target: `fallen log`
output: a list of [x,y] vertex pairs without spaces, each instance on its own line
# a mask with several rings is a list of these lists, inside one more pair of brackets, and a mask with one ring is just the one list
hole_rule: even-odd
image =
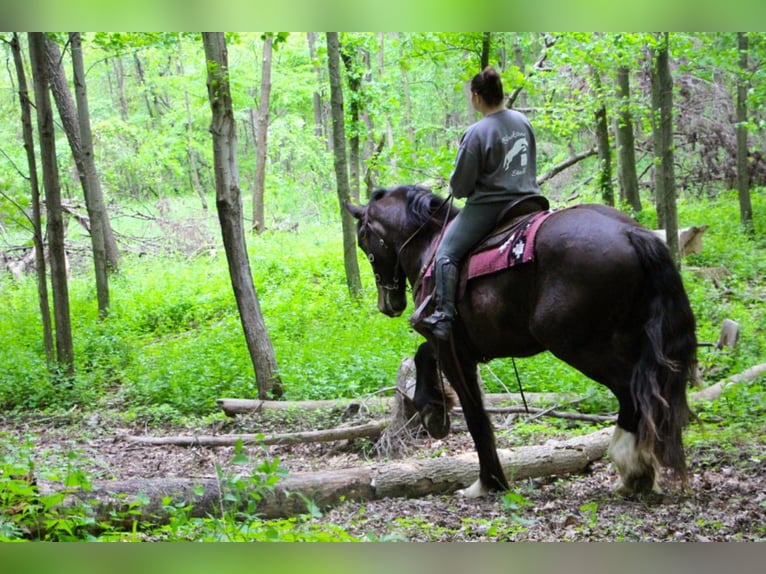
[[754,366],[742,372],[704,388],[701,390],[690,394],[690,402],[708,401],[712,401],[719,397],[725,389],[729,386],[752,380],[765,373],[766,373],[766,363]]
[[[279,481],[272,491],[263,492],[255,511],[261,518],[279,518],[307,512],[306,500],[310,500],[322,510],[346,500],[374,500],[389,497],[420,497],[430,494],[448,494],[472,484],[479,472],[478,459],[474,452],[459,455],[391,463],[374,463],[352,468],[306,473],[294,473]],[[226,489],[226,481],[213,477],[196,479],[182,478],[163,478],[104,481],[92,481],[92,489],[68,493],[64,505],[88,504],[97,522],[110,522],[116,526],[131,527],[135,521],[156,524],[166,524],[170,517],[167,508],[167,500],[189,504],[192,517],[218,516],[232,493],[237,495],[243,510],[252,500],[249,489],[230,493]],[[603,429],[590,434],[563,441],[549,441],[543,445],[499,449],[498,453],[506,475],[512,480],[581,472],[589,463],[604,457],[613,429]],[[55,492],[55,486],[47,482],[39,485],[44,494]]]
[[325,430],[282,433],[274,435],[252,434],[245,434],[168,436],[143,436],[125,435],[118,438],[131,443],[147,445],[204,446],[212,447],[223,446],[234,446],[239,443],[246,445],[258,444],[267,445],[284,445],[301,443],[320,442],[376,437],[387,427],[389,421],[375,421],[361,425],[334,428]]
[[[364,399],[340,399],[297,401],[281,401],[233,398],[220,398],[215,401],[227,416],[233,417],[239,414],[252,414],[270,410],[288,410],[292,409],[305,410],[330,409],[346,410],[350,407],[371,407],[388,408],[393,405],[394,397],[373,397]],[[521,402],[521,395],[517,393],[498,393],[485,395],[485,402],[487,406],[511,403]],[[552,402],[562,400],[562,395],[557,393],[537,393],[531,392],[524,394],[528,402]]]

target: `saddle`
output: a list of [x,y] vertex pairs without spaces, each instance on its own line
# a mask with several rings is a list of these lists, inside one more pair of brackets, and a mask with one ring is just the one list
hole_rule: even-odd
[[506,206],[498,217],[498,222],[494,230],[471,251],[468,257],[480,252],[488,250],[503,244],[511,233],[521,224],[523,224],[522,216],[549,210],[550,206],[548,199],[541,195],[528,195],[520,198]]
[[[498,218],[498,222],[490,234],[472,249],[461,266],[459,278],[457,299],[463,298],[468,282],[472,278],[502,270],[532,260],[534,256],[534,237],[538,228],[550,213],[549,201],[543,195],[530,195],[521,197],[504,208]],[[421,288],[417,289],[417,300],[421,303],[419,311],[429,303],[432,286],[432,275],[433,267],[430,263],[428,268],[424,274]]]

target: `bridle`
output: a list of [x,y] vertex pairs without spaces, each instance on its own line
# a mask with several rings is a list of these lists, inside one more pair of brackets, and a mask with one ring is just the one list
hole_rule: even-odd
[[[408,243],[406,242],[396,252],[396,258],[394,268],[393,278],[391,283],[384,283],[375,265],[375,255],[368,251],[367,256],[372,266],[377,287],[387,291],[393,291],[398,292],[402,290],[402,286],[400,282],[401,269],[400,268],[400,259],[401,249]],[[372,226],[366,219],[361,229],[363,233],[370,233],[377,238],[379,246],[387,251],[394,251],[388,245],[383,238]]]
[[[400,260],[402,251],[423,229],[429,221],[425,221],[405,240],[396,252],[395,269],[394,275],[392,283],[384,283],[375,267],[375,256],[371,253],[366,254],[372,266],[377,287],[389,291],[400,291],[401,287],[399,279],[401,274],[396,271],[404,272],[400,267]],[[413,287],[413,293],[416,293],[421,284],[426,270],[435,254],[437,246],[446,229],[447,219],[451,210],[448,209],[445,214],[445,219],[441,227],[441,231],[430,256],[423,267],[420,271]],[[388,245],[383,238],[372,226],[369,219],[366,211],[361,229],[363,233],[369,232],[378,239],[379,246],[388,251],[394,251]],[[438,213],[446,204],[452,204],[453,197],[451,192],[434,211],[434,214]]]

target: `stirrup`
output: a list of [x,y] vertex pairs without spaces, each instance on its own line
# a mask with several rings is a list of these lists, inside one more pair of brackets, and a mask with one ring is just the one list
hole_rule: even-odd
[[438,310],[429,316],[422,318],[419,322],[419,326],[428,331],[434,336],[441,340],[448,340],[452,332],[454,317],[448,315],[442,311]]

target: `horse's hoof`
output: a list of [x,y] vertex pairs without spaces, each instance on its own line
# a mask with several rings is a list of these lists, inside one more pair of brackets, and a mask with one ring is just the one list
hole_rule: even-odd
[[477,498],[486,496],[490,493],[490,489],[483,484],[479,478],[473,484],[466,488],[457,490],[456,493],[459,497],[460,496],[467,498]]
[[435,439],[440,439],[445,437],[450,433],[451,424],[449,414],[443,410],[439,410],[427,414],[423,419],[423,426],[431,437]]
[[629,498],[639,495],[646,495],[650,494],[661,495],[662,491],[653,474],[639,477],[632,477],[625,482],[622,478],[618,478],[614,486],[614,492],[622,497]]

